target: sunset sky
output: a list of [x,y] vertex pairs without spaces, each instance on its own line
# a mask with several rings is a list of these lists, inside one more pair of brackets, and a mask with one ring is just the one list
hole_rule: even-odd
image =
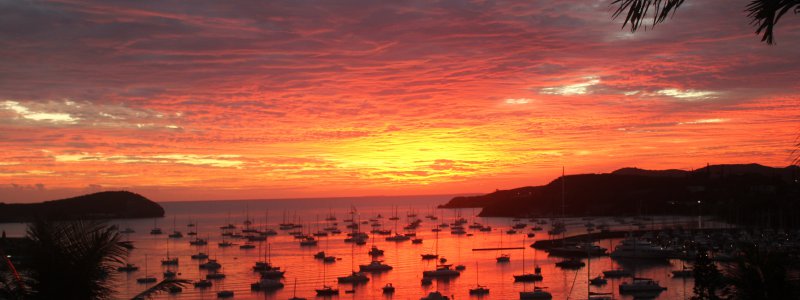
[[0,1],[0,202],[38,201],[102,190],[130,189],[155,200],[278,198],[335,196],[476,193],[550,182],[566,167],[568,173],[607,172],[623,167],[691,169],[718,163],[759,163],[772,166],[789,165],[800,128],[800,20],[790,13],[780,22],[776,33],[777,45],[761,44],[743,10],[747,1],[688,1],[673,18],[651,30],[632,33],[611,17],[610,1],[151,1]]

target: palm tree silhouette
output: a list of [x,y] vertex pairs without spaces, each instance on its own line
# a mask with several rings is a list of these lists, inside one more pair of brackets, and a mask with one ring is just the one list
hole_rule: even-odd
[[[625,21],[622,28],[629,26],[632,32],[634,32],[643,26],[643,22],[650,14],[652,17],[652,27],[665,21],[670,15],[674,15],[677,10],[686,0],[614,0],[611,5],[617,7],[613,14],[613,19],[625,14]],[[761,41],[771,45],[775,43],[774,36],[774,28],[781,17],[791,10],[795,14],[800,13],[800,0],[752,0],[745,7],[751,25],[756,28],[755,33],[762,35]]]
[[[116,273],[116,268],[124,263],[124,259],[128,254],[127,250],[120,242],[120,235],[116,227],[98,220],[58,221],[40,219],[28,224],[27,239],[31,242],[26,254],[31,260],[19,273],[22,278],[12,279],[9,272],[0,272],[0,299],[113,299],[115,291],[111,277]],[[135,298],[148,298],[160,292],[168,290],[172,287],[185,285],[188,281],[181,279],[170,279],[161,282],[135,296]],[[9,260],[9,269],[13,268]]]
[[120,243],[120,236],[115,227],[100,221],[77,221],[61,222],[41,219],[29,224],[27,235],[33,244],[30,254],[32,263],[29,268],[35,299],[110,299],[114,291],[109,278],[128,253]]

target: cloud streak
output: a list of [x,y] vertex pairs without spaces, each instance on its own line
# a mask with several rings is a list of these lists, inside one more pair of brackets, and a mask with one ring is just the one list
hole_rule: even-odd
[[273,1],[161,1],[152,4],[121,1],[0,1],[0,171],[0,184],[24,186],[46,185],[47,189],[25,189],[19,201],[40,199],[60,193],[85,191],[88,185],[149,191],[155,199],[286,197],[407,193],[446,193],[479,192],[549,181],[565,165],[574,172],[602,172],[625,166],[687,168],[712,163],[758,162],[775,165],[788,164],[799,118],[796,73],[800,66],[793,49],[800,48],[797,25],[788,23],[779,28],[779,46],[766,47],[750,34],[750,29],[737,6],[716,0],[683,7],[675,19],[652,31],[625,33],[609,15],[607,2],[561,1],[421,1],[387,2],[365,1],[321,2]]

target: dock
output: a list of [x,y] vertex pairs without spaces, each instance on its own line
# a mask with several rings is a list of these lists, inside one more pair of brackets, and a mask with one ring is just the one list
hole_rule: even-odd
[[[586,241],[587,239],[596,240],[620,238],[624,238],[632,234],[637,236],[649,233],[655,234],[663,231],[665,229],[648,229],[646,230],[607,231],[603,231],[594,233],[582,234],[561,238],[535,241],[530,247],[541,250],[545,250],[568,243],[576,243]],[[695,228],[693,229],[684,229],[694,233],[701,232],[718,232],[725,231],[734,232],[740,229],[734,228],[707,228],[699,229]]]
[[523,247],[499,247],[497,248],[475,248],[471,250],[474,251],[485,251],[504,250],[522,250],[525,248]]

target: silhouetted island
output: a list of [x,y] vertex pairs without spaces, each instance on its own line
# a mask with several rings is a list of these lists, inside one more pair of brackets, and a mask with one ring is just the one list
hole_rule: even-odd
[[48,201],[40,203],[22,204],[12,204],[0,203],[0,222],[24,222],[31,221],[37,218],[45,218],[57,220],[96,219],[129,218],[142,218],[163,217],[165,212],[163,208],[158,204],[138,194],[126,191],[106,191],[65,199]]
[[[561,177],[544,186],[530,186],[507,190],[499,190],[485,195],[458,197],[454,198],[439,208],[482,208],[479,216],[490,217],[559,216],[607,215],[670,214],[693,215],[700,213],[717,215],[733,222],[780,226],[797,226],[800,221],[797,216],[800,211],[800,185],[798,181],[800,174],[800,167],[773,168],[757,164],[738,164],[734,165],[711,165],[693,171],[673,170],[646,170],[634,168],[623,168],[610,173],[570,175]],[[565,190],[562,208],[562,186]]]

